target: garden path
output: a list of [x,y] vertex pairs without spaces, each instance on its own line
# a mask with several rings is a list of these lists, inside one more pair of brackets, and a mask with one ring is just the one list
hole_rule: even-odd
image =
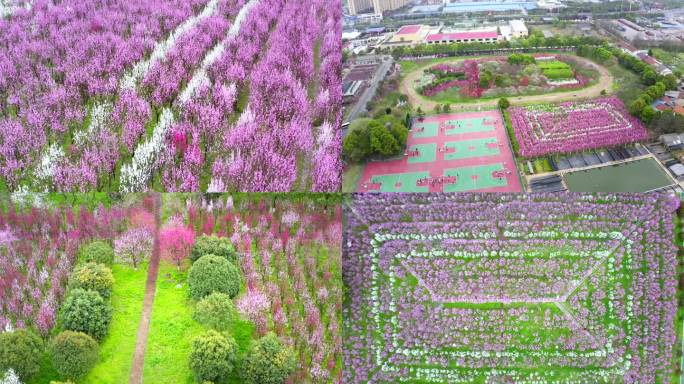
[[160,259],[160,254],[159,231],[161,224],[160,210],[161,204],[161,194],[155,194],[154,212],[155,220],[155,227],[153,251],[148,268],[148,275],[146,285],[146,290],[143,303],[143,310],[136,339],[136,344],[129,383],[132,384],[142,384],[144,359],[149,331],[153,305],[159,269]]

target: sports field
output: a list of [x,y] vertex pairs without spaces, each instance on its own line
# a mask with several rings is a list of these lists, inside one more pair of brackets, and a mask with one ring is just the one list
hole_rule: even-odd
[[502,192],[521,192],[521,187],[514,161],[500,113],[496,111],[483,111],[429,116],[420,121],[415,121],[407,143],[407,150],[402,158],[367,164],[357,186],[358,192],[450,192],[473,191]]
[[674,183],[667,173],[658,165],[657,160],[650,158],[629,162],[586,170],[568,173],[563,176],[569,190],[575,192],[645,192],[650,191],[668,186]]

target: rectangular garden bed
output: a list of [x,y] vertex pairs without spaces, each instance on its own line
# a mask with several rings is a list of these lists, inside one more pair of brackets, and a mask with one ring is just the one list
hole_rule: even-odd
[[570,102],[522,107],[514,107],[509,110],[513,130],[520,147],[519,154],[524,157],[536,157],[554,153],[563,153],[574,152],[590,149],[615,146],[644,140],[648,137],[646,129],[641,121],[629,114],[624,105],[617,97],[610,97],[578,102]]

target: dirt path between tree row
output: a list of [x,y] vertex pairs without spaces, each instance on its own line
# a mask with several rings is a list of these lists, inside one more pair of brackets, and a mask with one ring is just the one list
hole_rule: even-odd
[[160,257],[159,230],[161,226],[161,218],[160,214],[161,200],[161,195],[157,193],[154,196],[154,205],[155,227],[153,250],[148,269],[148,274],[146,284],[146,289],[143,304],[142,314],[137,333],[135,349],[129,383],[132,384],[142,384],[143,374],[144,359],[149,331],[159,269]]
[[[508,98],[512,105],[519,105],[533,103],[552,103],[566,101],[570,101],[600,97],[603,90],[611,94],[614,78],[605,67],[597,65],[591,61],[585,58],[572,56],[573,58],[582,62],[590,66],[598,71],[600,76],[599,82],[589,87],[579,90],[569,90],[566,92],[558,92],[540,95],[526,96],[513,96]],[[406,75],[401,84],[401,91],[408,96],[409,102],[414,108],[420,107],[427,113],[431,113],[437,104],[444,104],[429,100],[418,93],[414,86],[415,82],[420,78],[425,68],[435,64],[431,63],[422,66]],[[481,101],[462,103],[456,102],[452,103],[452,109],[458,110],[489,109],[497,106],[498,99]],[[466,60],[467,58],[451,60],[449,63],[457,63]]]

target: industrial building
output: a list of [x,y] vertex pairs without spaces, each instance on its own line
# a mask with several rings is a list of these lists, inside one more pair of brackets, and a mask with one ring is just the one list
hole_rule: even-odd
[[499,41],[502,38],[496,29],[492,31],[470,31],[447,33],[437,33],[427,36],[426,41],[429,44],[440,44],[463,43],[469,43],[480,42],[491,43]]

